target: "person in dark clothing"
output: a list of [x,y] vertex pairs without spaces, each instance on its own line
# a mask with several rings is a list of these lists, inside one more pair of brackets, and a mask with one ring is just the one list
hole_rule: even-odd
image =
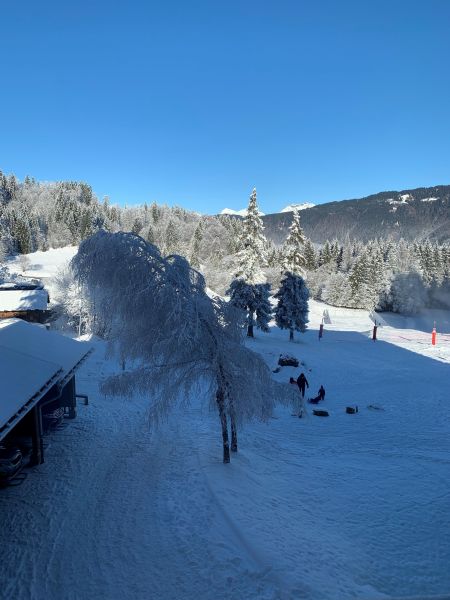
[[297,384],[299,388],[299,389],[303,399],[305,395],[305,390],[307,386],[309,389],[309,384],[304,374],[305,373],[301,373],[297,380]]
[[320,402],[318,401],[324,400],[325,396],[325,390],[321,384],[320,390],[319,388],[318,394],[315,398],[309,399],[309,402],[313,404],[317,404]]

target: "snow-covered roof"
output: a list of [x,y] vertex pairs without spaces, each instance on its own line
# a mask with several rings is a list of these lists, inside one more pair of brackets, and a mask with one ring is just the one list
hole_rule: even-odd
[[86,342],[79,342],[55,332],[46,330],[44,327],[17,319],[6,319],[0,322],[0,440],[5,433],[5,428],[13,416],[21,409],[24,414],[33,407],[53,384],[57,382],[63,384],[72,374],[74,370],[92,349]]
[[63,370],[64,376],[71,372],[75,367],[89,352],[91,348],[86,342],[77,341],[53,331],[49,331],[44,327],[18,319],[6,319],[0,321],[0,345],[32,356],[39,359],[55,363]]
[[57,380],[61,374],[61,369],[59,365],[36,358],[0,345],[0,440],[4,437],[19,419],[31,409]]
[[47,310],[48,296],[46,291],[42,289],[21,290],[13,289],[6,290],[4,289],[0,289],[0,311],[14,311],[37,310]]

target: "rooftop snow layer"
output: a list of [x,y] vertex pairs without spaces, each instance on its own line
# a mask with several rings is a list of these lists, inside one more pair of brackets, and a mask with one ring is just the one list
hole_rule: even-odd
[[47,310],[48,296],[47,291],[42,289],[20,290],[15,289],[10,290],[0,289],[0,311],[14,311],[37,310]]
[[24,353],[38,359],[49,361],[59,366],[63,371],[63,378],[83,359],[90,350],[90,346],[84,342],[79,342],[55,332],[49,331],[38,325],[29,323],[19,319],[6,319],[0,322],[0,346]]
[[[59,365],[51,363],[0,345],[0,380],[1,384],[0,407],[0,440],[5,425],[26,405],[25,413],[31,409],[45,393],[53,379],[56,378],[61,369]],[[10,430],[6,429],[3,433],[5,434]]]

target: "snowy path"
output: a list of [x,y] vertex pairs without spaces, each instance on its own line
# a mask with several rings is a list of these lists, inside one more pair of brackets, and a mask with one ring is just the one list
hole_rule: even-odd
[[247,555],[238,534],[227,520],[199,465],[198,450],[192,447],[192,427],[196,425],[199,410],[192,409],[188,420],[180,423],[175,419],[151,436],[146,427],[145,405],[142,401],[106,400],[97,393],[95,382],[103,364],[97,352],[88,362],[79,379],[79,390],[90,394],[90,406],[80,406],[78,418],[67,427],[48,438],[47,462],[29,474],[27,481],[21,487],[4,490],[0,497],[3,526],[0,535],[0,599],[59,600],[145,598],[177,599],[214,598],[272,598],[260,586],[271,590],[272,582],[265,583],[265,572],[253,557]]
[[[194,401],[188,412],[175,416],[155,434],[146,429],[145,400],[107,399],[98,394],[97,381],[113,366],[104,360],[100,346],[80,372],[79,390],[90,394],[90,406],[80,406],[78,418],[48,439],[47,462],[30,473],[24,485],[0,492],[0,598],[7,600],[175,599],[348,600],[407,596],[426,597],[450,592],[450,482],[450,413],[449,409],[450,369],[446,347],[442,346],[440,361],[383,340],[374,344],[368,337],[371,321],[363,311],[330,311],[333,321],[319,344],[316,331],[307,332],[299,344],[289,344],[284,333],[261,334],[250,344],[273,365],[281,352],[291,351],[303,360],[312,391],[325,384],[329,419],[292,417],[290,408],[280,408],[268,424],[250,424],[240,435],[240,451],[229,466],[222,466],[218,418]],[[344,406],[357,403],[361,411],[356,415],[345,415]],[[277,376],[282,382],[298,371],[285,368]],[[322,307],[313,304],[311,319],[313,325]],[[385,410],[369,411],[367,404],[376,404]]]

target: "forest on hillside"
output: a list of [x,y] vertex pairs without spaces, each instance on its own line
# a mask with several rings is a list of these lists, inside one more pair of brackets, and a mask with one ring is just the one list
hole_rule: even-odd
[[[187,258],[192,266],[202,272],[209,288],[220,294],[224,294],[239,271],[240,256],[245,246],[245,220],[224,215],[206,216],[178,207],[170,207],[156,203],[122,207],[111,205],[108,199],[99,200],[88,184],[81,182],[39,182],[27,176],[22,183],[13,175],[0,173],[0,257],[16,253],[25,254],[35,251],[78,244],[99,230],[133,232],[158,247],[162,255],[178,254]],[[348,235],[342,240],[323,240],[322,244],[314,243],[302,234],[298,241],[300,260],[299,269],[306,280],[311,296],[333,305],[412,313],[426,306],[450,307],[450,246],[425,239],[411,241],[377,238],[364,243]],[[264,237],[260,269],[273,294],[279,287],[291,245],[285,240],[278,244]]]

